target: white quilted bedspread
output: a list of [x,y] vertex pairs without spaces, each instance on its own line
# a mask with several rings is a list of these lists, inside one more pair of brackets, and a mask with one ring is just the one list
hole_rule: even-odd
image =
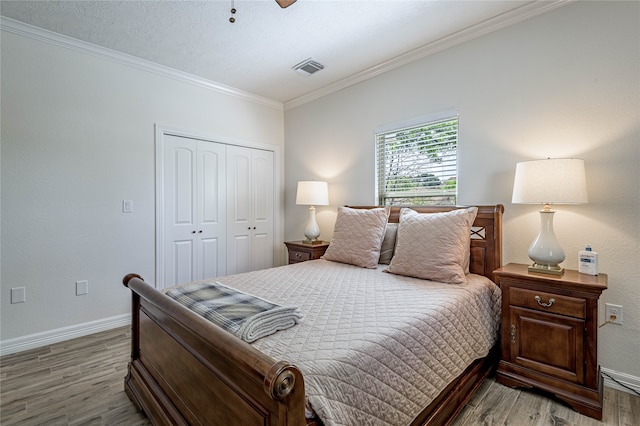
[[298,366],[304,375],[307,402],[326,425],[407,425],[457,376],[475,359],[486,356],[496,341],[499,327],[500,295],[498,287],[485,277],[468,274],[468,285],[451,285],[383,273],[382,268],[368,269],[322,260],[319,260],[221,278],[220,282],[283,305],[297,305],[305,316],[298,325],[254,342],[253,346],[277,360],[285,360]]

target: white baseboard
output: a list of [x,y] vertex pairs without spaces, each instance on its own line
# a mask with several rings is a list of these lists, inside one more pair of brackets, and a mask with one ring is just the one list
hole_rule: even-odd
[[124,314],[117,316],[103,319],[61,328],[11,339],[4,340],[0,342],[0,356],[32,349],[67,340],[119,327],[126,326],[131,324],[131,314]]
[[640,377],[630,375],[605,368],[601,368],[604,380],[604,385],[611,388],[633,394],[633,391],[640,393]]

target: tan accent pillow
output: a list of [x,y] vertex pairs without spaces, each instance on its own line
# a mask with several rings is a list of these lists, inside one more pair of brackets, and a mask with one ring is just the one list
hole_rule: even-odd
[[452,284],[466,284],[465,269],[465,255],[470,251],[466,248],[470,245],[470,229],[475,219],[477,212],[477,207],[465,208],[442,213],[420,214],[413,210],[405,208],[401,209],[395,255],[386,271],[396,274],[409,276]]
[[395,248],[398,225],[397,223],[387,223],[384,237],[382,242],[378,264],[389,264],[393,256]]
[[323,257],[324,259],[369,268],[376,268],[379,260],[381,247],[390,210],[386,208],[362,209],[354,209],[346,207],[339,207],[334,230],[334,234],[329,246]]

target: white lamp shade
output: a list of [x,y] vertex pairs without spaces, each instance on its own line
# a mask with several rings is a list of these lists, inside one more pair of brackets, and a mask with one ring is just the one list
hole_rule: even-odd
[[517,163],[516,168],[512,198],[512,203],[519,204],[576,204],[588,202],[584,161],[580,159],[544,159]]
[[297,188],[296,205],[328,205],[328,186],[327,182],[317,181],[299,181]]

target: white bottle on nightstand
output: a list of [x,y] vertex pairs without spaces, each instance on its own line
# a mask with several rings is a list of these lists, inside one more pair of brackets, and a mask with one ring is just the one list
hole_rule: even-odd
[[598,275],[598,253],[593,251],[592,250],[591,246],[587,244],[584,250],[579,251],[579,272],[585,274],[594,275]]

